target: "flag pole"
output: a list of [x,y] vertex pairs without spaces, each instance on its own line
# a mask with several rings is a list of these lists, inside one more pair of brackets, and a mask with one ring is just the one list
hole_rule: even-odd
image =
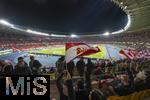
[[66,60],[66,42],[65,44],[65,55],[64,64],[65,62],[64,66],[66,67],[65,70],[68,70]]
[[65,66],[66,68],[64,69],[68,70],[66,61],[64,59]]

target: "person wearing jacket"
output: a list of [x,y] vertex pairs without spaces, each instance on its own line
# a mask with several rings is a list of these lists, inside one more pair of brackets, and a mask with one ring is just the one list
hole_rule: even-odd
[[87,67],[87,71],[89,74],[90,76],[94,68],[95,67],[93,61],[92,63],[91,59],[88,59],[86,66]]
[[77,69],[77,70],[79,73],[80,77],[83,77],[84,73],[84,70],[86,65],[82,56],[79,61],[78,61],[76,65]]
[[[66,70],[64,70],[58,77],[56,81],[56,83],[60,96],[60,100],[89,100],[88,97],[89,93],[88,95],[88,90],[85,86],[85,84],[83,80],[81,79],[80,78],[77,82],[77,86],[78,87],[74,88],[71,77],[70,73]],[[63,81],[62,83],[62,79],[64,79]]]
[[13,75],[14,74],[13,65],[7,62],[3,61],[2,60],[0,65],[1,67],[1,75]]
[[71,76],[72,78],[73,76],[75,65],[73,61],[70,61],[67,65],[67,69]]
[[43,66],[42,65],[38,60],[35,60],[34,56],[30,56],[30,60],[29,65],[34,75],[38,75],[39,73],[39,68]]
[[[61,73],[60,73],[56,80],[56,85],[58,89],[60,97],[59,96],[60,100],[75,100],[73,89],[73,87],[71,77],[68,71],[66,70],[65,70]],[[61,79],[65,78],[64,79],[64,80]]]
[[32,73],[30,69],[25,63],[24,61],[19,61],[15,67],[14,72],[15,75],[32,75]]

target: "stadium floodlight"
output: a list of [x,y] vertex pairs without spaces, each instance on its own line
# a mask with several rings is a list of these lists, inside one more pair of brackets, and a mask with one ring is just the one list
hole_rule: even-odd
[[52,37],[62,37],[62,38],[67,36],[65,35],[63,35],[51,34]]
[[112,34],[116,34],[124,32],[124,30],[122,29],[114,32],[112,32]]
[[126,26],[125,26],[124,30],[126,30],[130,27],[131,23],[131,17],[132,16],[128,15],[128,21]]
[[55,37],[55,34],[51,34],[52,37]]
[[125,6],[124,9],[127,9],[127,6]]
[[70,37],[73,38],[79,37],[77,35],[73,34],[72,33]]
[[111,34],[108,32],[106,32],[102,35],[109,36]]
[[49,34],[48,33],[44,33],[35,31],[28,29],[27,28],[26,32],[38,35],[49,36]]
[[4,25],[8,26],[12,28],[14,27],[14,25],[5,20],[1,19],[0,22],[3,26]]
[[25,30],[15,26],[14,25],[13,29],[21,31],[26,32]]

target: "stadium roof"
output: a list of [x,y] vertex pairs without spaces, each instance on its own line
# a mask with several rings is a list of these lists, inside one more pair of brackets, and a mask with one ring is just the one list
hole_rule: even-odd
[[[110,0],[112,1],[122,8],[122,10],[123,10],[129,15],[130,15],[131,20],[131,24],[129,28],[125,31],[125,33],[130,32],[128,33],[133,32],[137,32],[143,30],[150,30],[150,23],[149,19],[150,15],[150,0]],[[19,25],[19,28],[17,27],[13,28],[12,27],[8,28],[4,26],[1,26],[0,29],[4,31],[6,30],[8,32],[16,32],[20,33],[20,31],[24,34],[25,33],[26,33],[26,30],[24,27],[20,27]],[[50,34],[52,35],[50,36],[55,36],[56,32],[55,34]],[[95,33],[94,37],[95,36],[100,34]],[[25,31],[23,31],[19,29],[20,28],[24,30],[25,30]],[[60,33],[57,34],[62,34],[64,34],[60,32]],[[34,33],[37,33],[35,30]],[[72,34],[71,32],[70,36]],[[39,1],[41,0],[36,0]],[[120,32],[122,32],[121,30]],[[29,30],[28,31],[29,33]]]
[[131,15],[131,25],[129,29],[128,28],[127,32],[134,32],[144,30],[150,30],[150,19],[149,21],[150,15],[150,0],[113,0],[113,1],[124,8],[126,8],[125,11],[129,14]]

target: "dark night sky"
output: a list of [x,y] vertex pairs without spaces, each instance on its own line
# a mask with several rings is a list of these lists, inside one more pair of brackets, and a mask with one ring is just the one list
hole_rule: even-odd
[[19,25],[25,27],[29,27],[33,28],[47,31],[51,31],[64,32],[69,34],[72,32],[74,32],[82,34],[89,34],[92,32],[98,32],[102,33],[106,31],[115,31],[120,29],[124,27],[127,23],[127,15],[118,7],[112,2],[109,0],[0,0],[0,18],[3,18],[14,24]]

